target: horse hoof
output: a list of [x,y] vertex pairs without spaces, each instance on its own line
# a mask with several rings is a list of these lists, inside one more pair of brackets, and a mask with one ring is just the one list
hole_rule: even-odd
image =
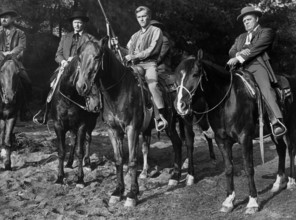
[[187,175],[186,180],[187,178],[186,185],[189,186],[190,186],[194,184],[194,176],[190,175]]
[[124,205],[126,207],[135,207],[136,205],[136,200],[131,198],[127,197],[126,201]]
[[249,215],[256,214],[254,213],[258,212],[258,207],[249,207],[251,208],[246,208],[245,214]]
[[90,172],[92,171],[90,167],[84,167],[85,171]]
[[111,196],[109,200],[109,204],[108,202],[109,206],[111,206],[117,204],[119,201],[120,203],[121,197],[117,196]]
[[226,213],[230,213],[233,209],[235,207],[231,206],[229,207],[227,206],[222,206],[222,209],[221,207],[220,212]]
[[178,185],[178,181],[173,179],[170,179],[168,185],[169,186],[177,186]]
[[273,186],[271,190],[269,190],[273,193],[275,193],[281,190],[282,189],[286,188],[287,186],[287,184],[273,184]]
[[12,169],[11,165],[5,165],[5,168],[3,168],[7,171],[12,171]]
[[85,186],[84,184],[80,183],[78,184],[77,182],[76,187],[77,188],[83,189]]
[[140,179],[146,179],[148,177],[147,170],[145,173],[143,170],[139,176]]

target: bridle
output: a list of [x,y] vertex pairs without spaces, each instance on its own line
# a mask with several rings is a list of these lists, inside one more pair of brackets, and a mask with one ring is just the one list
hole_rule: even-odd
[[[191,106],[192,106],[192,99],[195,94],[195,93],[199,86],[202,92],[203,91],[204,91],[202,84],[202,79],[204,76],[207,81],[207,74],[203,67],[201,65],[201,76],[195,88],[194,87],[192,91],[189,91],[186,87],[182,86],[178,86],[177,89],[178,92],[180,88],[181,89],[185,91],[189,94],[189,112],[191,112],[195,114],[206,114],[214,110],[221,105],[226,98],[229,94],[232,87],[233,79],[233,75],[230,71],[230,83],[226,92],[222,99],[213,107],[202,112],[194,111]],[[183,116],[186,114],[183,115],[179,113],[177,113]]]

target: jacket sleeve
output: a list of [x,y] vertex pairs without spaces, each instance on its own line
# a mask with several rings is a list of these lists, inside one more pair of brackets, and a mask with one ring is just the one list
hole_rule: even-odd
[[170,48],[170,43],[167,37],[163,37],[163,42],[161,48],[160,54],[157,61],[158,64],[162,63],[165,58],[169,52]]
[[19,56],[21,56],[24,51],[26,47],[26,37],[24,32],[20,30],[18,30],[18,45],[10,52],[14,55],[18,57]]
[[268,50],[271,46],[274,40],[275,36],[275,34],[273,30],[269,28],[264,28],[260,34],[260,35],[257,41],[249,47],[250,51],[250,55],[246,56],[245,55],[241,55],[245,61],[245,62],[250,60],[262,54]]
[[234,44],[232,46],[230,50],[229,49],[229,54],[230,58],[232,58],[236,57],[237,52],[239,52],[238,49],[238,47],[239,37],[237,37]]
[[[143,60],[149,57],[158,53],[160,53],[161,46],[163,41],[163,36],[162,31],[158,28],[156,29],[155,29],[151,38],[151,41],[149,47],[146,49],[137,54],[135,54],[135,58],[142,60]],[[157,50],[158,49],[160,50]]]
[[63,59],[64,61],[65,59],[65,57],[63,55],[63,47],[65,39],[65,35],[63,35],[61,39],[56,53],[55,60],[59,65]]

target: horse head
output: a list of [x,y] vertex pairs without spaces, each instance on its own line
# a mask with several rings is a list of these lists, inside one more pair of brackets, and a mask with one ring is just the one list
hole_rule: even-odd
[[106,38],[104,38],[99,41],[89,41],[84,44],[78,51],[79,72],[76,84],[76,88],[78,92],[81,96],[87,96],[90,92],[94,83],[96,77],[98,73],[99,69],[103,69],[104,49],[104,48],[106,44]]
[[19,78],[18,74],[20,71],[20,69],[15,60],[9,59],[5,59],[2,66],[1,65],[0,82],[1,89],[0,93],[2,101],[5,104],[11,104],[15,103],[16,99],[15,100],[17,88],[19,84]]
[[202,65],[203,51],[199,49],[197,56],[198,57],[192,57],[194,56],[189,57],[181,62],[177,68],[176,71],[176,83],[178,86],[177,91],[177,95],[174,104],[176,110],[177,110],[178,114],[183,115],[183,116],[191,113],[191,107],[192,99],[201,82],[204,71]]

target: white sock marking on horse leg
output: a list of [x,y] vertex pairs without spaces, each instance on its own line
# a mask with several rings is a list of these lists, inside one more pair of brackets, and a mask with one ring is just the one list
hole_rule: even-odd
[[182,76],[181,83],[179,87],[179,89],[177,99],[177,107],[180,113],[181,111],[182,113],[181,104],[182,95],[184,80],[186,75],[184,71],[181,71]]
[[1,152],[1,157],[5,158],[7,155],[8,154],[6,149],[2,149]]
[[233,190],[232,194],[229,195],[222,204],[222,206],[229,207],[233,207],[233,205],[234,207],[233,202],[235,198],[235,193]]
[[257,200],[257,198],[252,198],[254,197],[249,196],[249,201],[247,205],[247,208],[258,208],[259,206]]
[[287,189],[292,189],[296,188],[296,183],[294,178],[288,177],[288,180]]
[[277,178],[273,185],[273,186],[271,190],[271,192],[276,192],[280,190],[285,184],[283,184],[283,181],[285,177],[283,174],[283,176],[277,175]]

